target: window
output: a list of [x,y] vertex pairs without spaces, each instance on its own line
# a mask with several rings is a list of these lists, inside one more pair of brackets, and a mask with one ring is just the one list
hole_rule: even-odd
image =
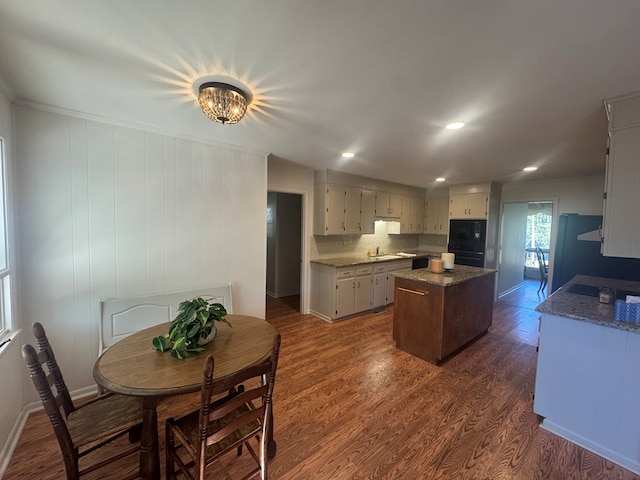
[[525,266],[534,269],[539,269],[537,257],[535,252],[537,247],[541,249],[546,259],[548,258],[551,236],[552,208],[553,204],[550,202],[540,202],[538,203],[529,203],[527,219],[526,234],[526,244],[525,249],[526,253],[525,262]]
[[5,141],[0,137],[0,344],[7,337],[11,329],[11,291],[10,287],[11,279],[11,274],[8,249],[7,208],[6,194],[7,188],[6,173],[7,171],[5,145]]

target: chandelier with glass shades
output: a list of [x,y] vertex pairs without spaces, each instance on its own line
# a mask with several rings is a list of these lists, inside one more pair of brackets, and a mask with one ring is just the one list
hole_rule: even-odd
[[226,124],[234,124],[240,121],[245,114],[249,103],[247,94],[239,88],[229,84],[218,82],[208,82],[203,84],[199,88],[199,95],[198,100],[204,115],[219,123]]

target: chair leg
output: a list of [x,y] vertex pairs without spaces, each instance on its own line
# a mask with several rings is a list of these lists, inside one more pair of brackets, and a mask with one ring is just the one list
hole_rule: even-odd
[[171,430],[171,426],[173,422],[173,417],[167,420],[165,427],[165,442],[166,470],[165,474],[167,480],[175,479],[175,467],[173,458],[172,453],[174,451],[175,445],[174,439]]

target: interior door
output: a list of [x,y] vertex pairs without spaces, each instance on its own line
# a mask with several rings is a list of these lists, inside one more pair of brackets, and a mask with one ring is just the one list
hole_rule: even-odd
[[503,207],[502,226],[501,231],[499,265],[498,292],[498,296],[514,288],[524,281],[524,259],[526,240],[526,227],[528,208],[528,203],[505,203]]

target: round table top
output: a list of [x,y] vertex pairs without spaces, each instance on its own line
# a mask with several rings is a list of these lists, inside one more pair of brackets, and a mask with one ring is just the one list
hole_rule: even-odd
[[214,379],[223,378],[251,365],[261,362],[269,356],[277,329],[265,320],[249,316],[228,314],[227,318],[231,324],[231,328],[220,322],[216,323],[217,333],[213,341],[204,346],[204,351],[197,355],[189,356],[183,360],[173,358],[169,352],[159,352],[152,347],[152,338],[168,333],[168,323],[163,323],[137,332],[125,338],[109,348],[99,357],[94,366],[93,375],[96,382],[107,390],[118,393],[139,396],[163,396],[194,392],[200,389],[202,384],[205,358],[210,354],[214,357]]

